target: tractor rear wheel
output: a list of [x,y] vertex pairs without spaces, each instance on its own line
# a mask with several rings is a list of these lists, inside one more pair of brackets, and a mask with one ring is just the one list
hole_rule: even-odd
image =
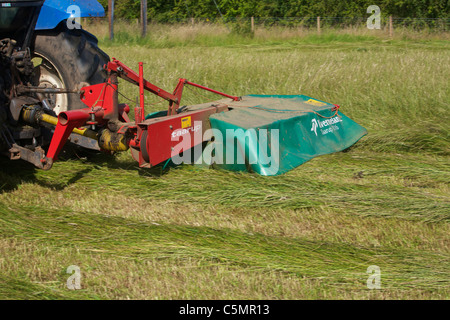
[[[103,65],[110,61],[109,56],[98,47],[98,42],[97,38],[85,30],[79,29],[68,30],[65,21],[56,28],[52,30],[36,31],[33,51],[33,62],[38,69],[36,82],[41,86],[74,89],[78,90],[85,86],[101,83],[106,81],[106,73],[103,69]],[[64,111],[88,107],[81,102],[78,94],[69,94],[47,95],[54,102],[54,110],[56,114]]]

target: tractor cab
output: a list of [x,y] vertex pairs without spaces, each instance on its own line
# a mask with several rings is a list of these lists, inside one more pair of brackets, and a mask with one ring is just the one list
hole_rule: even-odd
[[22,1],[24,0],[8,1],[0,0],[0,40],[5,39],[13,39],[19,47],[24,48],[29,47],[34,29],[34,27],[37,21],[41,7],[44,1]]

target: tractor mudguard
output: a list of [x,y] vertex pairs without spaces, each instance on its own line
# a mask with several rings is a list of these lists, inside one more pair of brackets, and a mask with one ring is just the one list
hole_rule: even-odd
[[101,17],[105,16],[105,12],[103,7],[98,1],[94,0],[46,0],[42,7],[36,26],[35,30],[47,30],[54,29],[60,22],[72,17],[71,12],[68,8],[73,5],[80,7],[79,17]]

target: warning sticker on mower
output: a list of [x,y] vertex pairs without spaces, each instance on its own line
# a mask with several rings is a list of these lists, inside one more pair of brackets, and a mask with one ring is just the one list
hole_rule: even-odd
[[186,128],[191,127],[191,117],[189,116],[187,117],[181,118],[181,126],[183,129]]
[[320,106],[324,106],[327,104],[313,99],[310,99],[306,101],[306,103],[312,105],[320,107]]

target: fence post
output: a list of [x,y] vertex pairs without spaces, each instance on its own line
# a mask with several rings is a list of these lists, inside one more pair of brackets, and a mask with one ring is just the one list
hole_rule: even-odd
[[251,20],[251,30],[253,34],[255,30],[254,20],[254,18],[252,15]]
[[389,16],[389,35],[392,39],[393,35],[393,20],[392,16]]
[[320,20],[320,16],[318,16],[317,19],[317,31],[320,36],[321,33],[321,27]]
[[114,26],[113,28],[114,22],[114,0],[108,0],[108,9],[109,27],[109,39],[112,40],[113,40],[114,36]]
[[193,27],[195,23],[195,20],[192,16],[191,19],[191,23]]
[[147,0],[141,0],[141,25],[142,29],[141,33],[142,37],[145,37],[147,33]]

